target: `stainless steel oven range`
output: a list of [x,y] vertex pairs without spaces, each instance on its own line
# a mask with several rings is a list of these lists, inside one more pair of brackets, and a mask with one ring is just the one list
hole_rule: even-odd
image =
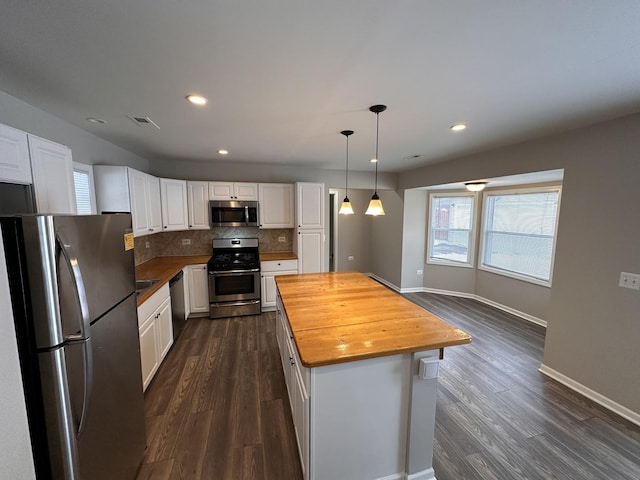
[[260,314],[260,264],[257,238],[236,238],[232,239],[213,239],[213,254],[208,263],[208,274],[210,305],[210,318],[220,318],[234,316]]

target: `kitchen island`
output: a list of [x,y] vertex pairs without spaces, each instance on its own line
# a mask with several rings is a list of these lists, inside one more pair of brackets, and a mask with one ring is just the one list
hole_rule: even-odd
[[305,480],[435,480],[432,462],[438,363],[443,348],[470,343],[470,336],[361,273],[343,272],[277,276],[276,283],[278,288],[276,330],[292,411]]

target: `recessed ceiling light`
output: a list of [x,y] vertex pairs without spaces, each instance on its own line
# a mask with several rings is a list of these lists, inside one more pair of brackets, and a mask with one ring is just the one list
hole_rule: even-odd
[[457,123],[452,125],[451,125],[450,129],[455,132],[461,131],[466,129],[467,128],[466,124],[462,123]]
[[220,155],[226,155],[230,152],[228,150],[224,149],[219,149],[218,152]]
[[187,100],[192,103],[198,105],[204,105],[208,102],[207,98],[204,97],[200,95],[195,94],[191,94],[186,97]]
[[89,117],[85,119],[90,123],[99,124],[105,124],[108,123],[104,120],[92,117]]

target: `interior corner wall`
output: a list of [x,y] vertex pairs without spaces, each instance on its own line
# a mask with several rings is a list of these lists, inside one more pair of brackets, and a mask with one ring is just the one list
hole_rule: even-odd
[[640,357],[637,341],[640,336],[640,292],[618,287],[620,272],[640,273],[640,217],[637,198],[637,187],[640,183],[640,163],[637,156],[640,151],[640,113],[564,133],[501,148],[401,173],[398,188],[403,189],[562,168],[564,174],[553,277],[547,320],[547,329],[543,364],[548,367],[630,411],[640,414],[640,378],[638,372]]
[[426,225],[428,202],[428,194],[426,190],[420,189],[412,189],[404,191],[404,205],[402,245],[402,258],[401,281],[400,287],[404,292],[413,289],[420,289],[423,285],[423,274],[418,274],[419,270],[424,272],[426,241]]
[[[348,195],[355,213],[351,215],[338,215],[338,226],[337,231],[338,235],[336,263],[337,271],[354,271],[364,273],[371,273],[371,218],[363,214],[368,204],[371,194],[370,190],[349,189]],[[340,206],[345,195],[345,190],[341,189],[337,194]],[[348,259],[353,256],[353,260]]]
[[40,109],[26,103],[0,90],[0,123],[69,147],[72,151],[73,161],[91,165],[97,164],[124,165],[144,171],[148,171],[149,163],[146,159],[104,140],[89,132],[62,120]]
[[388,190],[384,191],[378,190],[378,194],[385,210],[385,216],[371,217],[371,234],[372,246],[371,273],[399,288],[401,284],[403,230],[403,199],[396,191]]

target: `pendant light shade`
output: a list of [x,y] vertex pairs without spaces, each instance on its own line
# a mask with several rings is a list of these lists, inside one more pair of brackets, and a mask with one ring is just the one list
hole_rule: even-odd
[[348,151],[349,153],[348,140],[349,136],[355,132],[351,130],[344,130],[339,132],[346,137],[346,159],[345,182],[345,197],[338,214],[354,214],[354,212],[348,197]]
[[376,137],[375,160],[375,182],[374,193],[371,198],[368,208],[365,214],[375,216],[385,215],[382,203],[377,193],[377,181],[378,157],[379,133],[379,113],[385,111],[387,107],[384,105],[375,105],[370,107],[370,111],[376,114]]

